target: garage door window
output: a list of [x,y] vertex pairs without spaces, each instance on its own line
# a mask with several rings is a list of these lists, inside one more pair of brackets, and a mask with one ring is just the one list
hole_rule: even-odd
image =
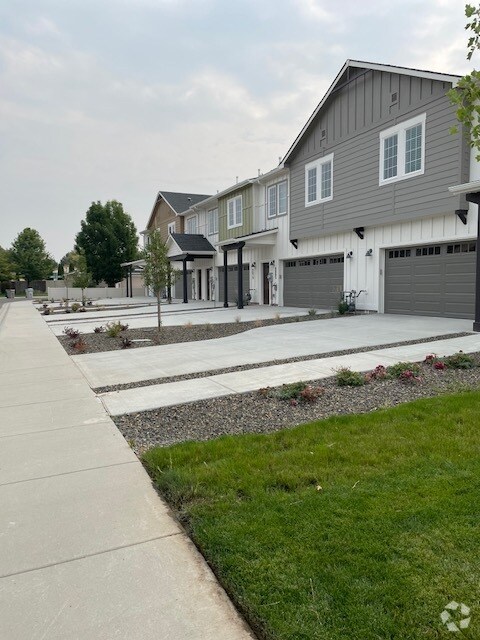
[[462,243],[447,245],[447,254],[460,253],[467,253],[476,251],[476,242],[470,243]]

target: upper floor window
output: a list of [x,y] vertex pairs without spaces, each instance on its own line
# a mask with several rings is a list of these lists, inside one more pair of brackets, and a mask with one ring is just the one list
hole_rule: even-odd
[[242,200],[242,196],[239,195],[227,201],[227,225],[229,229],[237,227],[242,226],[243,222]]
[[287,182],[286,180],[274,185],[267,187],[267,213],[269,219],[279,215],[283,215],[287,213]]
[[328,201],[333,199],[333,153],[316,160],[305,165],[305,206],[309,206]]
[[380,185],[423,174],[424,170],[425,144],[425,129],[426,113],[406,121],[380,133],[380,164],[379,181]]
[[186,219],[186,233],[189,234],[197,234],[197,216],[193,216]]
[[215,209],[209,210],[207,216],[208,235],[212,235],[218,233],[218,210],[216,207]]
[[175,233],[175,222],[173,222],[168,224],[168,233],[171,234]]

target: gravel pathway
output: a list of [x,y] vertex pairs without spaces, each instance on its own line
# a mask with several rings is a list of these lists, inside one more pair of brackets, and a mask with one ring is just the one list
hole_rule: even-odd
[[440,394],[480,388],[480,354],[474,354],[478,367],[470,370],[453,370],[437,371],[426,365],[422,365],[421,382],[408,384],[393,380],[376,381],[361,387],[338,387],[334,378],[324,379],[315,383],[323,388],[324,392],[315,404],[300,404],[292,407],[288,402],[273,398],[266,398],[255,392],[179,405],[162,409],[116,417],[112,419],[138,454],[153,446],[165,446],[189,440],[207,440],[228,434],[233,435],[245,433],[269,433],[291,426],[336,415],[370,412],[420,398],[433,397]]
[[461,337],[470,335],[470,333],[462,333],[448,334],[409,341],[381,344],[374,347],[368,346],[355,349],[345,350],[339,350],[326,353],[316,354],[304,356],[273,360],[266,362],[235,366],[189,374],[150,379],[129,383],[99,387],[92,389],[97,393],[104,393],[113,391],[117,391],[185,380],[195,379],[239,371],[249,370],[282,364],[334,357],[344,355],[367,352],[399,346],[405,346]]

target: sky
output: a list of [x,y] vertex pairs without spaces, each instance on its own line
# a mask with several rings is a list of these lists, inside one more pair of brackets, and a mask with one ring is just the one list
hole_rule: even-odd
[[0,246],[8,248],[22,228],[35,227],[46,242],[47,250],[58,260],[73,247],[75,236],[92,201],[120,200],[140,231],[144,229],[159,190],[213,194],[241,180],[272,169],[284,155],[344,63],[349,58],[462,75],[473,67],[466,59],[464,0],[196,0],[0,0]]

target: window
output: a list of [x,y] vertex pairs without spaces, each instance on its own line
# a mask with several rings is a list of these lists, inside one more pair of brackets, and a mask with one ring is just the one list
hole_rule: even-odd
[[197,220],[196,216],[193,216],[186,219],[186,233],[189,234],[197,234]]
[[212,235],[218,233],[218,210],[216,207],[215,209],[209,210],[207,215],[208,235]]
[[267,213],[269,219],[279,215],[283,215],[287,213],[287,181],[282,181],[282,182],[272,185],[267,188]]
[[243,196],[239,195],[227,201],[227,225],[229,229],[237,227],[242,226],[243,221],[242,202],[242,197]]
[[173,222],[168,224],[168,234],[172,234],[175,233],[175,222]]
[[399,124],[380,133],[380,163],[379,184],[381,185],[419,175],[424,174],[425,138],[425,131],[426,113]]
[[333,199],[333,154],[328,155],[309,163],[305,167],[305,206],[309,206],[328,201]]

